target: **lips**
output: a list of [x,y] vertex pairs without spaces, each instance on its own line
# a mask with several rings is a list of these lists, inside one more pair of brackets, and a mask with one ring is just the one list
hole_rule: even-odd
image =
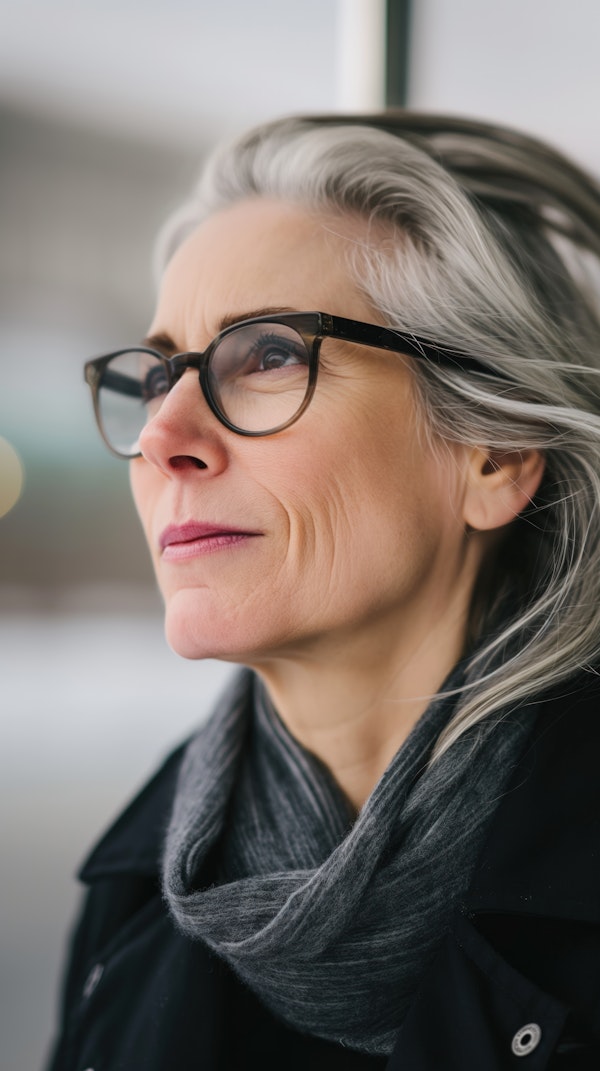
[[163,560],[180,560],[234,546],[263,533],[252,530],[245,530],[225,524],[217,524],[201,522],[189,522],[182,525],[168,525],[161,534],[158,541]]

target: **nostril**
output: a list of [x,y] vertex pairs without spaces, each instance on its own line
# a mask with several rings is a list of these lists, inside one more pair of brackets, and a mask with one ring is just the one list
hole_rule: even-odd
[[190,455],[176,455],[170,459],[170,465],[172,469],[181,470],[190,467],[201,469],[207,469],[207,464],[202,460]]

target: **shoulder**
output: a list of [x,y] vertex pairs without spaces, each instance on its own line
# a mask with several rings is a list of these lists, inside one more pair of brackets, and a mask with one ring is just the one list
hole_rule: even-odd
[[543,697],[538,703],[534,727],[496,811],[468,891],[409,1011],[389,1065],[390,1071],[410,1066],[412,1071],[429,1071],[435,1067],[479,1067],[499,1071],[529,1053],[537,1068],[598,1067],[599,1063],[600,1023],[597,995],[600,990],[600,783],[597,769],[600,738],[600,680],[591,672]]
[[179,1071],[190,1071],[196,1065],[184,1044],[193,1034],[197,1008],[211,1006],[215,967],[206,951],[177,934],[161,896],[160,871],[165,830],[170,816],[179,770],[187,747],[185,743],[172,752],[99,841],[80,870],[80,879],[88,886],[71,942],[63,986],[60,1028],[48,1071],[73,1071],[77,1067],[107,1066],[161,1068],[161,1038],[181,1038],[172,1051]]
[[487,910],[506,909],[571,917],[600,922],[600,860],[597,849],[600,838],[600,781],[597,758],[600,741],[600,678],[594,673],[585,673],[540,700],[533,731],[497,810],[475,873],[469,897],[469,906]]

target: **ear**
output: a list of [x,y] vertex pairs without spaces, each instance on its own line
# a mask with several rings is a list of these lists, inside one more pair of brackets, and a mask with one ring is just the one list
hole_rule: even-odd
[[545,467],[545,457],[536,449],[520,451],[502,452],[474,449],[469,456],[466,491],[463,508],[463,519],[470,528],[479,531],[489,531],[503,526],[514,520],[532,500],[539,487]]

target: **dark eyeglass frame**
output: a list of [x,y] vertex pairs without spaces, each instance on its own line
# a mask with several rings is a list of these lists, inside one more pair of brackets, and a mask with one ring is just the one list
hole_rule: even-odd
[[[263,437],[278,433],[295,423],[309,406],[315,391],[319,361],[320,343],[327,337],[406,355],[442,366],[452,366],[458,370],[482,373],[498,378],[504,378],[501,374],[478,359],[459,351],[446,349],[435,343],[418,336],[355,320],[319,312],[294,312],[261,316],[240,321],[228,326],[214,338],[203,352],[187,351],[168,357],[158,351],[142,346],[127,347],[87,361],[84,367],[85,380],[91,388],[96,421],[101,435],[110,452],[120,459],[130,460],[142,454],[125,454],[116,450],[105,434],[101,418],[99,394],[103,372],[111,360],[127,353],[135,352],[146,353],[158,359],[164,368],[168,383],[167,394],[189,368],[198,370],[201,390],[207,404],[220,423],[233,432],[246,437]],[[231,422],[221,409],[211,390],[209,374],[211,358],[216,348],[225,337],[245,327],[266,323],[292,328],[303,340],[309,358],[307,390],[302,404],[292,417],[280,425],[263,431],[252,431],[241,428]]]

